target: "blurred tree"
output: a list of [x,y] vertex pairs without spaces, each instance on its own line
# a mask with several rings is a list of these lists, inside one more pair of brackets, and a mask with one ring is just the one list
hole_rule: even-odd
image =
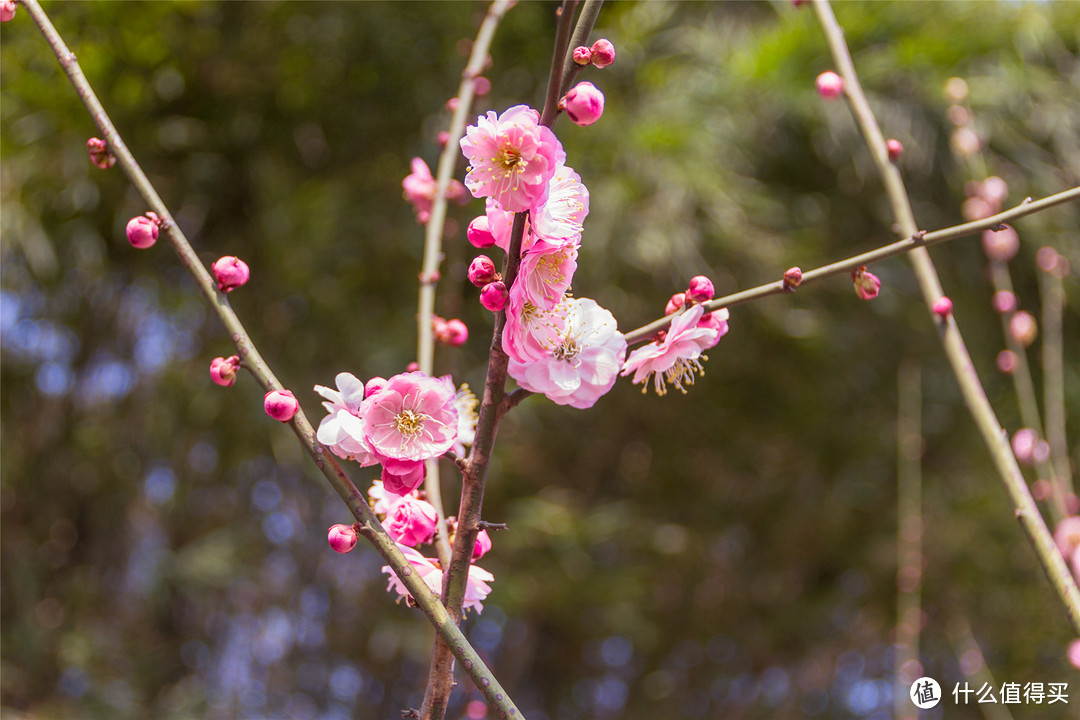
[[[507,418],[491,474],[485,517],[510,523],[483,564],[497,575],[489,605],[466,628],[529,718],[884,717],[889,712],[895,572],[895,375],[900,359],[924,361],[925,669],[948,687],[963,677],[944,632],[956,615],[966,616],[998,681],[1067,681],[1075,677],[1063,657],[1069,627],[1021,534],[964,409],[904,260],[874,267],[885,283],[880,298],[862,304],[842,279],[732,310],[731,328],[690,393],[657,399],[624,382],[586,414],[531,398]],[[120,174],[91,166],[84,145],[94,128],[33,25],[22,13],[2,28],[0,80],[2,479],[2,652],[0,702],[5,717],[388,717],[419,703],[432,634],[418,613],[394,604],[370,549],[339,557],[325,548],[324,528],[347,517],[286,430],[261,415],[259,390],[244,377],[229,391],[207,382],[208,361],[231,346],[164,245],[135,253],[122,237],[127,219],[146,210]],[[230,298],[275,369],[317,420],[315,385],[346,369],[362,377],[394,374],[412,359],[421,232],[400,192],[411,156],[435,160],[438,131],[484,6],[472,3],[171,3],[62,3],[48,8],[129,144],[207,263],[226,253],[247,259],[255,280]],[[818,99],[812,79],[830,63],[815,17],[786,3],[643,3],[606,6],[596,30],[619,49],[615,65],[586,75],[608,95],[605,116],[589,129],[562,123],[557,131],[592,197],[574,291],[611,308],[625,330],[651,321],[691,275],[708,274],[724,294],[881,245],[893,238],[881,189],[845,107]],[[922,228],[959,223],[964,181],[996,173],[1010,183],[1009,203],[1080,184],[1080,6],[1071,3],[842,4],[836,9],[881,125],[906,145],[903,167]],[[990,397],[1010,430],[1020,423],[1010,384],[993,369],[1002,342],[976,238],[933,250]],[[509,12],[492,50],[492,93],[476,112],[539,101],[549,62],[554,4],[525,2]],[[482,204],[452,212],[438,311],[467,321],[474,337],[464,350],[440,351],[436,366],[476,385],[482,378],[490,320],[463,279],[471,254],[460,230]],[[1080,268],[1076,207],[1062,207],[1017,223],[1024,245],[1014,267],[1022,307],[1038,307],[1035,250],[1051,244]],[[961,163],[950,152],[943,84],[951,76],[965,77],[987,167]],[[1080,410],[1078,291],[1071,279],[1065,323],[1068,409]],[[453,713],[478,696],[465,681],[453,698]],[[979,717],[973,704],[948,717]],[[457,499],[451,471],[443,497]]]

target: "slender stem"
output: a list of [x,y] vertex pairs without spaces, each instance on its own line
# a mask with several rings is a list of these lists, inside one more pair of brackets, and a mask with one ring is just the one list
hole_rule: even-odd
[[[169,212],[167,208],[125,144],[78,65],[75,55],[68,48],[36,0],[21,0],[50,45],[120,166],[152,210],[165,220],[162,228],[168,241],[230,334],[244,365],[265,390],[283,388],[259,353],[247,332]],[[309,455],[359,523],[359,530],[375,547],[401,580],[441,637],[448,643],[483,693],[500,710],[512,716],[519,712],[437,598],[429,589],[372,512],[362,494],[330,453],[316,439],[314,430],[301,409],[289,423]]]
[[[936,321],[946,354],[977,428],[990,451],[993,462],[1014,503],[1016,516],[1031,542],[1039,560],[1066,610],[1074,631],[1080,634],[1080,590],[1060,554],[1022,476],[1005,435],[981,384],[954,317]],[[842,30],[835,18],[828,0],[815,0],[814,6],[840,74],[845,81],[845,96],[881,175],[895,220],[902,236],[914,236],[918,231],[899,169],[888,158],[884,137],[861,89]],[[919,246],[910,254],[924,299],[929,309],[942,295],[940,283],[927,249]]]
[[921,464],[923,441],[921,426],[922,398],[920,365],[909,360],[901,365],[898,375],[897,461],[898,481],[897,514],[897,611],[894,649],[895,663],[894,717],[898,720],[916,720],[918,711],[908,698],[908,687],[922,675],[919,654],[921,619],[921,595],[923,564],[922,545],[923,525],[921,491],[922,487]]
[[603,0],[585,0],[564,57],[562,74],[559,86],[559,96],[565,95],[568,91],[576,76],[583,67],[573,61],[573,51],[576,47],[588,45],[588,40],[603,5]]
[[[1065,294],[1062,278],[1055,269],[1040,271],[1043,316],[1042,325],[1043,347],[1044,397],[1045,426],[1046,438],[1049,443],[1058,487],[1054,494],[1062,496],[1073,493],[1071,465],[1068,450],[1066,429],[1065,391],[1063,348],[1063,315],[1065,304]],[[1063,263],[1065,259],[1059,258],[1057,263]]]
[[[1080,185],[1037,201],[1026,200],[1014,208],[984,219],[928,233],[916,232],[904,239],[871,251],[820,267],[803,273],[800,287],[835,275],[849,273],[857,267],[904,254],[920,248],[928,247],[974,234],[1069,201],[1080,200]],[[760,286],[709,301],[705,306],[707,311],[730,307],[771,295],[785,294],[790,292],[781,279]],[[626,334],[625,338],[629,344],[645,341],[670,325],[674,316],[667,316]]]
[[[458,103],[453,113],[448,130],[448,139],[441,152],[437,168],[435,195],[425,231],[425,240],[420,281],[418,308],[418,343],[417,360],[420,370],[428,375],[433,375],[434,348],[432,326],[435,298],[435,288],[439,278],[439,267],[442,257],[442,242],[447,206],[446,192],[452,178],[460,153],[459,144],[474,97],[476,78],[482,73],[495,32],[503,16],[511,5],[510,0],[495,0],[488,9],[475,40],[457,92]],[[437,510],[436,547],[441,564],[446,565],[451,557],[444,506],[442,501],[438,459],[426,461],[425,490],[428,502]]]

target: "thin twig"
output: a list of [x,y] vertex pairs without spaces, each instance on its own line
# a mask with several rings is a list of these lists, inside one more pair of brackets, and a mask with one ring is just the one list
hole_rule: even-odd
[[[158,194],[124,143],[79,66],[74,53],[70,51],[36,0],[21,0],[50,45],[120,166],[151,209],[166,221],[162,228],[168,241],[230,334],[244,365],[265,390],[284,388],[259,353],[247,332],[189,243]],[[401,580],[441,637],[448,643],[486,697],[503,712],[512,715],[519,712],[496,679],[464,636],[438,599],[429,589],[372,512],[364,497],[334,458],[316,439],[314,430],[301,409],[289,423],[305,449],[359,523],[359,530],[375,547]]]
[[[975,424],[989,449],[993,462],[1015,505],[1015,512],[1056,592],[1065,607],[1074,631],[1080,634],[1080,590],[1061,556],[1024,480],[1005,435],[981,384],[954,317],[950,316],[943,320],[935,320],[948,359]],[[910,201],[898,168],[889,160],[883,135],[859,83],[843,33],[827,0],[815,0],[814,5],[839,73],[844,79],[846,98],[881,175],[894,217],[903,236],[914,236],[918,230],[910,205]],[[913,250],[910,255],[928,310],[942,295],[940,282],[927,249],[921,247]]]
[[[803,273],[800,288],[811,283],[839,274],[846,274],[858,267],[963,237],[972,235],[1069,201],[1080,200],[1080,185],[1037,201],[1026,200],[1014,208],[979,221],[971,222],[928,233],[916,232],[904,239],[871,251],[820,267]],[[760,286],[712,300],[705,304],[706,311],[727,308],[764,297],[789,293],[782,279]],[[667,316],[627,333],[625,337],[629,344],[645,341],[670,325],[674,316]]]

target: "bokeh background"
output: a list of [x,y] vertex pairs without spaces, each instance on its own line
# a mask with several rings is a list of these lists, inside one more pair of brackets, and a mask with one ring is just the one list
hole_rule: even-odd
[[[486,493],[485,518],[510,524],[481,563],[497,577],[487,606],[464,626],[529,718],[885,718],[891,714],[896,593],[898,367],[920,367],[923,387],[924,667],[948,689],[981,665],[962,643],[975,639],[996,682],[1070,682],[1071,705],[1006,707],[1018,718],[1061,718],[1076,710],[1080,678],[1064,658],[1071,632],[966,414],[906,259],[877,264],[881,297],[861,303],[844,277],[733,309],[730,328],[689,395],[646,396],[625,381],[585,413],[531,397],[504,421]],[[231,347],[165,243],[137,252],[123,238],[125,221],[146,209],[119,171],[93,168],[84,146],[94,127],[24,8],[0,33],[2,501],[2,713],[5,718],[391,718],[420,703],[432,633],[419,612],[394,603],[372,549],[339,556],[326,547],[325,529],[349,515],[285,428],[263,416],[258,387],[245,376],[230,390],[209,382],[208,361]],[[479,3],[49,2],[46,6],[122,133],[205,262],[234,253],[250,263],[254,281],[229,297],[269,362],[316,422],[321,415],[312,387],[347,369],[362,378],[396,373],[415,357],[415,308],[422,233],[400,191],[412,156],[437,161],[436,137],[485,7]],[[832,65],[813,11],[786,3],[643,3],[606,5],[593,34],[616,43],[616,64],[583,74],[607,94],[605,117],[588,129],[561,122],[556,131],[593,197],[573,290],[610,308],[625,330],[652,321],[691,275],[708,274],[723,294],[777,279],[787,266],[815,267],[893,240],[881,187],[846,107],[817,97],[813,78]],[[965,182],[997,174],[1009,183],[1008,205],[1080,184],[1080,4],[958,2],[840,4],[836,8],[867,92],[887,134],[905,143],[902,165],[921,228],[960,223]],[[932,250],[991,401],[1010,432],[1021,424],[1010,380],[994,370],[1003,339],[977,237]],[[1011,267],[1022,307],[1039,315],[1038,248],[1050,244],[1071,261],[1064,332],[1071,449],[1078,460],[1080,216],[1074,204],[1018,221],[1023,247]],[[508,13],[491,51],[493,90],[475,112],[541,102],[554,30],[553,3],[524,2]],[[463,276],[473,253],[462,230],[483,203],[452,209],[437,312],[466,320],[472,335],[464,349],[439,349],[436,369],[480,387],[492,320]],[[952,152],[943,86],[949,77],[963,77],[984,151],[965,160]],[[946,704],[925,717],[980,718],[980,707]],[[461,717],[476,692],[465,679],[455,692],[450,717]],[[443,495],[455,506],[459,486],[448,467]],[[353,467],[352,477],[364,488],[376,474]],[[1039,343],[1029,353],[1039,381]]]

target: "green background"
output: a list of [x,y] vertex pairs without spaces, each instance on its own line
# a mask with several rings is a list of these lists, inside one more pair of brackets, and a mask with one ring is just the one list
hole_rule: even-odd
[[[906,259],[874,265],[884,284],[878,300],[859,302],[845,276],[733,309],[730,326],[689,395],[647,396],[624,380],[587,412],[531,397],[505,419],[486,488],[484,518],[509,524],[481,564],[497,577],[483,614],[464,626],[528,718],[882,718],[890,716],[896,593],[896,427],[898,366],[921,364],[924,399],[924,667],[948,689],[965,680],[948,629],[966,620],[997,682],[1080,682],[1063,654],[1072,634],[970,422]],[[5,718],[391,718],[420,703],[432,633],[419,612],[394,603],[371,548],[340,557],[326,547],[325,529],[349,515],[287,430],[262,414],[261,392],[246,374],[229,390],[209,382],[207,365],[231,346],[165,243],[137,252],[123,239],[126,220],[147,209],[119,171],[93,168],[84,147],[95,128],[24,8],[0,32],[2,503],[2,710]],[[399,185],[417,154],[435,166],[438,134],[485,6],[477,3],[47,3],[47,8],[130,147],[206,263],[230,253],[250,263],[253,281],[229,298],[275,371],[316,421],[322,416],[312,385],[331,385],[336,372],[390,376],[415,358],[416,295],[422,236]],[[587,129],[562,120],[555,130],[592,196],[573,292],[610,308],[625,331],[652,321],[692,275],[707,274],[723,295],[877,247],[895,238],[880,183],[846,106],[818,98],[813,79],[832,64],[812,9],[786,3],[644,3],[605,6],[593,35],[616,43],[616,64],[582,73],[608,96],[604,118]],[[1080,7],[1078,3],[841,3],[836,8],[867,95],[886,133],[905,143],[902,165],[920,228],[959,224],[964,182],[996,174],[1009,181],[1007,206],[1080,184]],[[1010,381],[993,368],[1003,341],[977,236],[931,251],[991,401],[1010,432],[1021,423]],[[526,1],[509,11],[492,47],[491,93],[474,112],[541,102],[554,34],[554,4]],[[492,320],[463,276],[474,253],[462,230],[483,204],[452,207],[437,313],[466,320],[472,335],[464,349],[439,348],[435,368],[480,388]],[[1080,268],[1076,204],[1018,221],[1023,246],[1011,267],[1022,307],[1038,315],[1037,248],[1051,244]],[[951,154],[943,84],[963,76],[986,152],[968,163]],[[1074,274],[1067,279],[1066,378],[1074,463],[1080,402],[1080,296]],[[1010,706],[1017,718],[1066,717],[1080,699],[1067,707]],[[479,695],[464,678],[453,695],[451,718]],[[948,701],[926,717],[981,717]],[[448,466],[443,496],[455,506],[459,487]],[[377,474],[351,467],[364,488]],[[1040,343],[1028,355],[1037,373]]]

